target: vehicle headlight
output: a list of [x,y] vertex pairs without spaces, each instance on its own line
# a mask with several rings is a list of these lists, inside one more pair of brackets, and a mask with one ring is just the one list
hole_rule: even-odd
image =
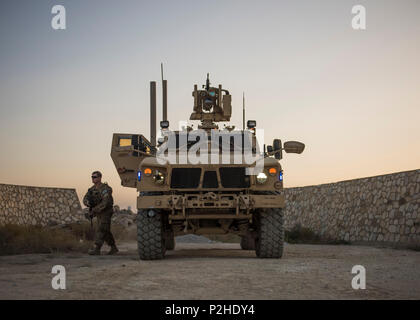
[[263,172],[262,172],[258,174],[256,180],[257,178],[257,183],[262,184],[264,184],[267,180],[267,175]]
[[164,183],[165,179],[164,174],[159,171],[156,171],[155,175],[153,177],[154,182],[157,184],[162,185]]

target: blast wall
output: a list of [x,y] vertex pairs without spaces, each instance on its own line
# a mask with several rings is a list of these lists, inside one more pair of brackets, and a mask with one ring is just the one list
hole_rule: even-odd
[[10,223],[22,225],[36,225],[61,224],[79,221],[82,213],[82,209],[75,189],[35,187],[14,185],[0,184],[0,224],[5,224]]
[[368,241],[414,243],[420,243],[420,169],[397,173],[312,186],[292,188],[285,189],[286,200],[285,221],[285,229],[291,229],[294,225],[299,224],[310,229],[324,237],[338,240],[353,241]]

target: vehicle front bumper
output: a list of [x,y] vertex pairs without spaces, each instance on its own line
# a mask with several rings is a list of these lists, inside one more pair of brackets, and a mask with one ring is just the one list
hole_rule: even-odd
[[284,194],[263,195],[249,194],[250,195],[232,194],[217,194],[210,192],[205,194],[162,195],[147,195],[139,196],[137,200],[137,205],[138,209],[162,209],[176,211],[184,211],[190,209],[236,209],[237,213],[245,211],[248,213],[250,209],[267,208],[283,208],[285,204]]

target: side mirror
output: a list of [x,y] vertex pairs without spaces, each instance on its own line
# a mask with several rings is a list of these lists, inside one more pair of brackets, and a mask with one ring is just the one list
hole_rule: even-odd
[[286,153],[292,153],[301,154],[304,150],[305,146],[306,145],[302,143],[297,141],[288,141],[284,143],[284,149]]
[[267,148],[267,152],[269,153],[273,152],[273,147],[270,145],[268,145]]
[[274,157],[275,155],[275,159],[279,160],[282,159],[282,144],[280,139],[274,139],[273,142],[273,151],[275,152]]

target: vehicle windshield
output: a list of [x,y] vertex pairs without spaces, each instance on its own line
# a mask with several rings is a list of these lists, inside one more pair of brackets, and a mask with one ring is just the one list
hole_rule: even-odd
[[[211,135],[207,135],[207,140],[211,148],[218,148],[220,152],[224,151],[228,152],[252,150],[252,134],[245,134],[241,131],[233,131],[228,133],[217,134],[212,137]],[[175,132],[175,135],[169,136],[169,139],[173,139],[174,136],[176,140],[176,148],[185,150],[185,146],[187,146],[187,150],[190,150],[195,144],[200,143],[200,136],[189,137],[184,137],[180,139],[180,135],[179,132]],[[168,144],[171,145],[171,143]]]

